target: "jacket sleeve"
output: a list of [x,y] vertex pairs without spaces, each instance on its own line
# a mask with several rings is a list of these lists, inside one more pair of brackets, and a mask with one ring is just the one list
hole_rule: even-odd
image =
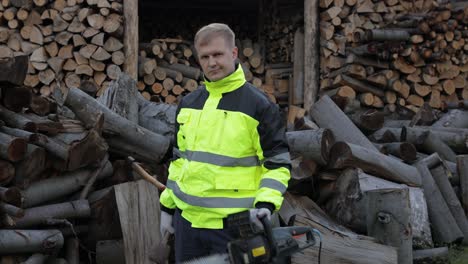
[[263,111],[258,128],[260,146],[261,150],[257,151],[260,157],[263,158],[261,179],[259,188],[257,192],[254,204],[257,207],[262,204],[268,203],[272,204],[275,210],[279,210],[283,201],[283,195],[287,188],[290,175],[291,164],[288,145],[286,141],[285,130],[277,105],[269,102],[268,106]]
[[172,158],[168,169],[169,173],[168,180],[166,184],[166,189],[161,193],[160,198],[161,210],[162,210],[168,213],[173,214],[176,207],[173,197],[172,191],[170,187],[171,185],[172,178],[180,173],[181,169],[181,163],[178,155],[179,151],[179,145],[186,145],[183,141],[184,137],[181,130],[179,130],[179,124],[177,120],[179,114],[182,103],[181,101],[177,108],[176,112],[175,131],[174,135],[175,137]]

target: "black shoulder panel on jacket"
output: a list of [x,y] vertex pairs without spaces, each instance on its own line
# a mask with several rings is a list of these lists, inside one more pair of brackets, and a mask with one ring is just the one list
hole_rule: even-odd
[[199,86],[198,89],[192,92],[184,97],[179,105],[180,108],[184,108],[199,109],[199,110],[203,109],[203,107],[209,95],[205,87],[206,86]]
[[270,102],[267,96],[261,91],[250,83],[246,82],[242,87],[231,92],[224,94],[218,105],[218,109],[226,110],[231,111],[241,112],[259,121],[261,117],[263,111],[262,109],[268,108]]

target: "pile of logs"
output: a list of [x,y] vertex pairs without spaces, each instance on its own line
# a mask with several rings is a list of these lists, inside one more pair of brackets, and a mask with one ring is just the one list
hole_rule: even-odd
[[[293,161],[292,177],[288,191],[292,194],[307,195],[326,211],[331,218],[346,227],[347,231],[374,237],[377,242],[396,247],[398,252],[398,264],[440,257],[446,263],[448,259],[448,245],[455,243],[468,243],[468,112],[461,109],[453,109],[443,114],[426,105],[415,114],[403,107],[394,113],[361,107],[358,100],[331,98],[324,94],[313,106],[308,119],[304,109],[292,107],[289,112],[287,137]],[[330,263],[397,263],[388,261],[390,255],[384,260],[368,262],[360,259],[352,247],[348,253],[337,256],[327,256]],[[315,258],[318,249],[311,249],[305,256]],[[310,220],[302,223],[310,224]]]
[[42,95],[49,96],[56,88],[67,87],[79,87],[82,82],[89,80],[86,84],[88,90],[95,93],[118,77],[125,59],[122,42],[123,31],[122,0],[106,0],[55,0],[51,1],[39,0],[10,0],[0,2],[1,17],[0,28],[0,58],[10,58],[17,55],[30,55],[30,63],[24,85],[31,87]]
[[[109,261],[108,248],[115,251],[115,246],[123,252],[122,237],[119,215],[122,205],[116,202],[116,196],[127,194],[123,189],[113,189],[114,185],[134,180],[129,172],[131,167],[128,162],[119,159],[132,155],[151,164],[158,164],[166,155],[172,134],[160,135],[139,126],[133,115],[138,115],[139,104],[131,106],[137,111],[126,111],[127,118],[120,116],[115,106],[105,107],[106,103],[120,104],[116,100],[126,100],[125,107],[130,107],[132,100],[123,97],[130,86],[136,91],[136,82],[123,73],[109,86],[110,90],[101,96],[102,100],[110,97],[110,91],[118,91],[120,97],[100,103],[79,88],[71,88],[63,95],[60,89],[55,90],[53,98],[41,96],[34,93],[32,87],[22,86],[27,74],[29,61],[27,56],[17,56],[0,61],[0,240],[1,263],[46,263],[80,263],[80,254],[86,256],[88,251],[97,251],[101,261]],[[172,128],[162,131],[164,123],[160,121],[157,132],[163,134]],[[145,100],[127,92],[134,102]],[[112,240],[111,247],[100,240]],[[79,251],[84,248],[85,253]]]
[[347,1],[321,0],[320,26],[321,34],[320,44],[321,58],[321,92],[332,96],[336,95],[349,98],[358,98],[363,105],[378,108],[386,107],[391,111],[395,111],[397,105],[405,107],[415,112],[426,102],[433,108],[441,109],[468,99],[467,69],[468,61],[466,29],[468,14],[464,4],[451,4],[447,1],[425,0],[412,1],[398,0],[373,1],[369,0]]

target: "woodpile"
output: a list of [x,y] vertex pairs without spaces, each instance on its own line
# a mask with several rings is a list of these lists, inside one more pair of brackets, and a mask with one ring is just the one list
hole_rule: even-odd
[[[304,109],[293,107],[289,109],[287,137],[292,157],[292,177],[288,190],[289,194],[306,195],[311,198],[288,196],[287,201],[292,198],[296,206],[322,208],[325,219],[318,219],[316,215],[304,214],[297,210],[285,209],[281,215],[286,224],[292,215],[301,216],[299,223],[322,228],[330,226],[335,221],[346,228],[346,237],[360,234],[372,237],[379,243],[395,247],[398,254],[387,252],[386,260],[359,259],[354,247],[331,255],[327,249],[324,254],[330,262],[363,263],[414,263],[429,258],[439,258],[448,262],[447,246],[453,243],[467,243],[468,233],[467,159],[468,155],[468,112],[461,109],[452,109],[446,112],[437,111],[426,104],[415,114],[405,108],[397,108],[396,112],[380,111],[370,107],[363,107],[357,99],[337,97],[333,100],[325,94],[313,106],[308,118]],[[294,258],[293,263],[304,263],[303,258],[317,258],[318,248],[313,248]],[[334,235],[328,234],[328,239],[332,239]],[[364,243],[355,239],[353,243]]]
[[320,0],[320,27],[321,81],[320,88],[322,94],[358,99],[363,105],[381,109],[385,107],[394,112],[397,105],[416,112],[426,103],[436,109],[443,109],[468,99],[468,90],[466,69],[468,64],[468,47],[465,43],[468,39],[465,35],[468,13],[464,3],[447,3],[450,1],[423,0],[415,1],[397,0],[375,1],[368,0],[348,1]]
[[[28,69],[29,60],[25,55],[1,60],[0,89],[0,217],[0,263],[41,263],[54,261],[58,263],[79,263],[90,250],[100,252],[108,248],[108,244],[97,243],[102,240],[116,241],[113,250],[123,253],[122,240],[123,236],[119,216],[126,215],[123,202],[115,199],[126,195],[125,182],[136,180],[131,173],[131,164],[123,159],[130,155],[157,165],[166,156],[172,134],[162,135],[138,126],[138,100],[146,101],[136,96],[136,82],[124,74],[120,74],[101,98],[102,104],[79,88],[71,88],[63,95],[58,88],[52,98],[34,94],[34,89],[23,85]],[[156,190],[149,189],[147,201],[158,207],[156,211],[159,215],[159,203],[150,200],[158,197]],[[143,183],[140,195],[147,189],[154,188]],[[159,239],[159,233],[152,233],[152,239]],[[101,261],[108,261],[109,257],[100,255]],[[158,124],[160,133],[164,124],[161,120]],[[111,95],[112,91],[119,93],[119,97]],[[124,99],[125,90],[130,97]],[[164,111],[158,111],[159,117]]]
[[[185,94],[195,91],[203,81],[203,74],[198,64],[196,56],[196,51],[192,42],[180,39],[154,39],[148,43],[140,43],[139,68],[138,66],[139,80],[137,86],[139,90],[145,99],[156,102],[162,102],[170,104],[176,104]],[[251,39],[237,40],[235,45],[238,49],[239,62],[243,68],[245,74],[246,80],[265,92],[275,103],[278,99],[287,102],[289,81],[292,71],[290,64],[265,65],[264,48],[257,42],[253,43]]]
[[88,92],[95,94],[104,92],[102,87],[107,87],[110,81],[116,79],[121,71],[125,58],[123,51],[123,28],[122,1],[109,0],[56,0],[52,1],[34,0],[23,1],[12,0],[8,1],[1,1],[0,6],[2,17],[0,24],[0,58],[9,58],[20,55],[30,55],[30,61],[24,85],[33,88],[35,92],[48,97],[56,88],[60,89],[78,87],[84,83]]

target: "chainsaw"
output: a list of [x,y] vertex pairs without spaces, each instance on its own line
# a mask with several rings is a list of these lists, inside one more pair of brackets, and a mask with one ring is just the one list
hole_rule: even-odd
[[296,226],[292,227],[282,227],[272,228],[270,220],[266,217],[260,218],[263,228],[259,228],[251,217],[257,217],[252,215],[247,211],[228,216],[226,224],[228,228],[235,230],[237,239],[228,243],[228,253],[211,255],[186,262],[183,264],[259,264],[263,263],[284,264],[289,263],[289,257],[293,254],[315,245],[316,241],[314,235],[317,231],[311,227]]

